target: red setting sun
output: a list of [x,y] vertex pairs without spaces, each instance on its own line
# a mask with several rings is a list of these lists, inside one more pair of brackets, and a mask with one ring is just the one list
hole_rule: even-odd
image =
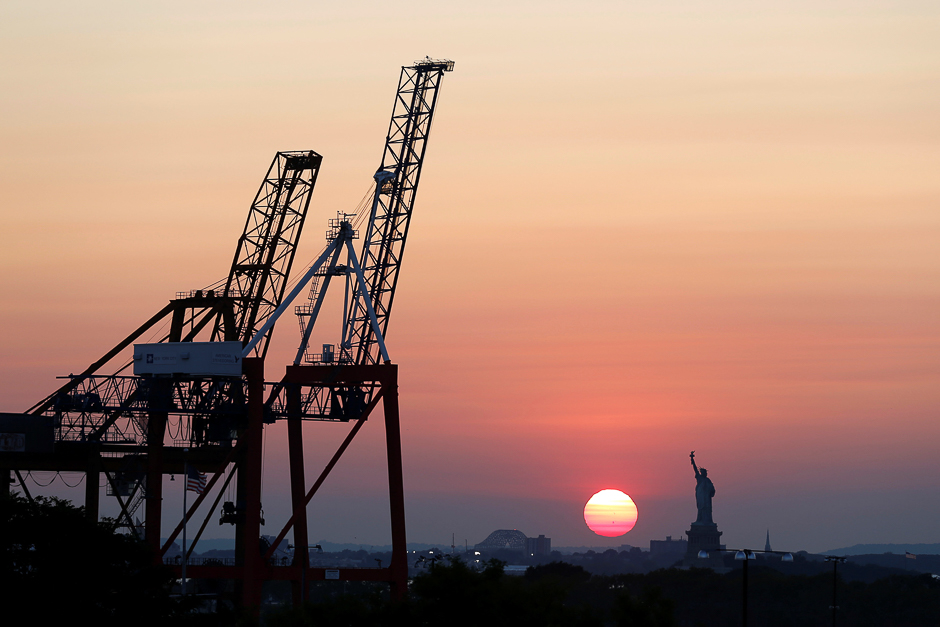
[[594,494],[587,503],[584,509],[584,518],[588,527],[597,534],[606,537],[617,537],[625,534],[633,528],[637,519],[637,508],[631,497],[619,490],[611,489],[605,489]]

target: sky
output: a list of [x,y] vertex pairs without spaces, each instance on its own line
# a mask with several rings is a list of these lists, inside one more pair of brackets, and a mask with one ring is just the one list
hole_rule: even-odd
[[[0,411],[23,411],[127,335],[181,290],[200,288],[225,276],[251,200],[276,150],[312,149],[325,156],[297,261],[305,264],[322,246],[327,220],[358,205],[379,162],[400,68],[428,55],[457,62],[445,77],[417,199],[388,337],[390,356],[399,365],[408,537],[412,542],[477,543],[499,527],[547,535],[555,546],[634,546],[685,533],[696,516],[690,450],[715,483],[714,517],[728,546],[760,548],[769,529],[775,549],[819,551],[861,543],[939,542],[940,340],[940,7],[931,2],[607,2],[345,3],[301,2],[9,2],[0,6],[0,211],[7,233],[0,257]],[[378,545],[389,543],[382,421],[369,421],[311,505],[310,539]],[[581,510],[592,494],[607,487],[623,490],[637,502],[638,522],[626,536],[605,540],[585,527]],[[264,532],[274,535],[288,515],[285,429],[275,424],[265,433]],[[307,424],[308,477],[315,478],[350,426]],[[294,320],[280,322],[265,366],[269,381],[279,378],[300,340]],[[36,493],[66,493],[81,477],[36,473]],[[167,479],[164,526],[171,527],[182,496]]]

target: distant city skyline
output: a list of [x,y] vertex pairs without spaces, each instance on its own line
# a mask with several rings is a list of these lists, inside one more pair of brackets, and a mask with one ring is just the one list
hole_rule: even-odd
[[[846,547],[836,547],[819,552],[819,554],[844,555],[857,555],[890,553],[903,556],[907,553],[918,555],[940,555],[940,543],[911,543],[907,544],[863,544]],[[322,538],[317,540],[314,544],[321,545],[324,551],[365,550],[372,552],[389,551],[392,545],[380,545],[334,542]],[[646,551],[650,549],[649,545],[639,545],[624,543],[615,547],[592,545],[568,546],[552,546],[552,550],[567,554],[576,551],[619,549],[629,546]],[[201,539],[197,553],[216,550],[227,550],[234,548],[234,538],[219,539]],[[451,547],[448,541],[434,542],[408,541],[408,550],[425,550],[437,548],[449,552]],[[475,550],[473,545],[457,544],[456,553]],[[670,538],[652,539],[661,542]],[[672,541],[684,539],[672,537]],[[176,545],[181,545],[177,540]]]

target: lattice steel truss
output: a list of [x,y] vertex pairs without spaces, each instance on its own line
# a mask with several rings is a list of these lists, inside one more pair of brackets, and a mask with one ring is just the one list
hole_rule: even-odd
[[[231,330],[222,318],[217,319],[212,335],[213,342],[232,336],[246,344],[282,300],[307,211],[323,157],[312,151],[301,152],[279,152],[275,157],[250,209],[245,228],[239,242],[223,294],[235,297],[235,328]],[[251,354],[264,358],[270,341],[269,333]]]
[[[276,154],[250,208],[244,231],[239,239],[229,276],[223,284],[188,293],[182,293],[165,308],[98,361],[30,411],[54,416],[59,424],[59,440],[144,442],[140,415],[155,404],[169,406],[162,410],[193,417],[192,444],[231,440],[236,429],[234,416],[244,413],[244,383],[239,379],[210,378],[192,379],[176,378],[166,400],[155,400],[148,378],[99,375],[98,370],[117,354],[168,315],[172,314],[170,329],[159,341],[192,341],[211,323],[211,341],[238,340],[246,344],[281,302],[323,157],[311,150]],[[273,326],[256,346],[253,355],[264,356],[273,332]]]
[[[246,383],[242,380],[213,377],[190,378],[177,376],[168,381],[169,391],[155,384],[161,380],[146,377],[111,375],[91,375],[83,378],[76,388],[67,394],[57,396],[47,414],[55,419],[60,441],[86,442],[91,441],[144,446],[146,441],[148,415],[154,411],[167,413],[169,419],[178,421],[182,430],[172,438],[184,445],[197,445],[237,439],[237,427],[245,414]],[[264,420],[268,423],[289,418],[302,420],[347,422],[360,416],[375,387],[372,383],[355,388],[341,385],[305,388],[300,391],[298,406],[289,409],[287,401],[288,388],[280,382],[267,382],[265,386]]]
[[[425,59],[402,69],[380,168],[376,175],[376,192],[360,256],[364,276],[381,333],[386,334],[426,148],[427,142],[444,72],[453,71],[454,62]],[[342,349],[352,363],[361,365],[379,363],[379,353],[367,308],[361,298],[355,297],[348,321]],[[358,295],[360,290],[354,287],[351,294]]]

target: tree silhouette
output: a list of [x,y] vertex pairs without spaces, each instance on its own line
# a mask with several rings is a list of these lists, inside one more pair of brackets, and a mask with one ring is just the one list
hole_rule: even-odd
[[100,627],[122,624],[147,625],[162,625],[181,618],[183,607],[169,595],[172,571],[154,562],[152,554],[142,542],[116,532],[114,521],[91,522],[87,519],[83,508],[73,506],[67,500],[40,497],[31,501],[16,494],[0,500],[0,571],[3,575],[2,596],[6,624],[71,624],[79,620]]

